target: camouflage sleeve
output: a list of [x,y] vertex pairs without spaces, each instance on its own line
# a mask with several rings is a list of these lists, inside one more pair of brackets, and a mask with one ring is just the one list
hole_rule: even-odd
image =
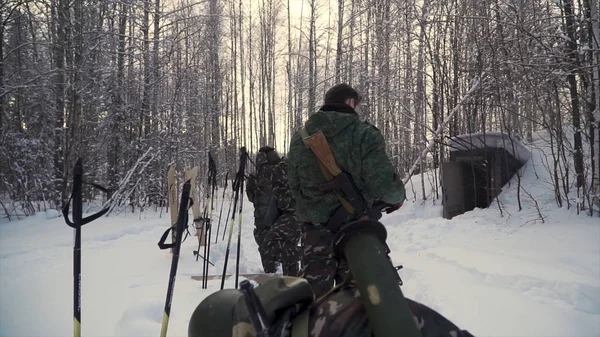
[[298,171],[297,156],[297,151],[295,148],[299,145],[295,144],[299,141],[299,136],[295,136],[290,143],[290,148],[288,154],[288,182],[291,195],[294,199],[298,199],[300,192],[300,183]]
[[252,203],[254,203],[256,191],[256,177],[252,174],[250,174],[247,179],[247,185],[246,189],[248,200]]
[[276,200],[277,206],[280,210],[289,211],[293,211],[295,205],[295,200],[293,196],[289,187],[288,178],[288,171],[286,163],[280,163],[274,173],[273,186],[273,196]]
[[364,132],[361,144],[362,166],[362,177],[372,194],[378,199],[390,204],[397,204],[402,202],[406,199],[405,194],[405,188],[400,176],[396,173],[395,169],[385,151],[385,141],[380,131],[373,126],[369,126]]

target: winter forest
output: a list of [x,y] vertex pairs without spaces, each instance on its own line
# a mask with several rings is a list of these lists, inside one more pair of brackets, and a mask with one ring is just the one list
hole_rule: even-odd
[[[5,0],[0,3],[0,201],[4,217],[12,218],[62,206],[69,197],[73,164],[82,156],[87,180],[100,183],[112,189],[112,203],[130,211],[166,206],[166,175],[169,164],[200,167],[198,181],[206,184],[209,152],[216,160],[221,185],[227,172],[234,173],[240,147],[246,146],[251,155],[264,145],[271,145],[285,155],[291,136],[322,103],[323,93],[334,84],[346,81],[363,94],[362,117],[379,128],[386,138],[389,154],[401,175],[415,175],[438,168],[448,157],[447,139],[460,134],[502,132],[526,144],[538,133],[551,145],[543,163],[552,177],[550,183],[558,207],[571,207],[595,217],[592,205],[600,194],[599,134],[600,108],[600,7],[597,0],[197,0]],[[89,190],[86,199],[101,197]],[[441,191],[425,196],[429,198],[440,198]]]

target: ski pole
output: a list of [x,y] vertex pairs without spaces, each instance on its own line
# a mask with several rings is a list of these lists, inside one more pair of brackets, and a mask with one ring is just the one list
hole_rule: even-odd
[[[203,211],[202,215],[200,219],[202,220],[202,227],[200,228],[200,232],[198,236],[198,250],[197,248],[198,254],[199,254],[202,244],[206,238],[205,239],[206,225],[206,208],[208,195],[206,198],[202,198],[203,210]],[[199,197],[204,192],[204,188],[202,188],[202,192],[199,193]],[[196,256],[196,261],[198,261],[198,256]],[[208,174],[210,174],[210,168],[209,166],[209,170]],[[206,251],[205,253],[204,251],[204,257],[205,255]],[[204,271],[204,266],[203,269]]]
[[246,166],[246,161],[248,157],[246,152],[246,148],[242,147],[241,151],[243,156],[241,173],[240,186],[239,190],[242,196],[240,201],[238,231],[237,253],[236,262],[235,288],[238,289],[239,270],[239,266],[241,250],[241,240],[242,220],[243,198],[245,170]]
[[183,186],[176,227],[176,239],[173,245],[173,253],[168,286],[160,337],[166,337],[172,301],[177,270],[183,232],[185,224],[187,220],[187,214],[189,198],[191,186],[190,180],[187,180]]
[[212,168],[211,162],[212,158],[210,152],[208,152],[208,158],[209,158],[207,179],[206,192],[206,196],[204,200],[203,223],[201,238],[199,241],[198,251],[200,248],[201,244],[204,244],[204,257],[207,259],[203,262],[202,271],[203,279],[201,287],[204,289],[204,281],[207,275],[205,274],[206,266],[206,261],[208,260],[207,251],[207,246],[206,244],[208,231],[209,229],[211,220],[208,216],[208,209],[210,201],[208,200],[210,197],[209,187],[211,182]]
[[[203,216],[204,220],[203,233],[204,253],[205,261],[203,262],[202,271],[203,278],[201,287],[206,290],[207,282],[208,268],[208,264],[205,262],[209,260],[210,249],[209,242],[210,242],[209,235],[211,231],[212,221],[212,208],[213,202],[212,200],[214,195],[212,186],[213,178],[214,173],[215,175],[214,166],[214,162],[209,151],[208,156],[209,160],[208,165],[208,170],[206,190],[206,200],[204,212]],[[208,209],[210,206],[210,216]]]
[[74,169],[73,192],[73,222],[75,226],[74,251],[74,275],[74,337],[81,337],[81,237],[82,215],[82,180],[83,170],[81,158],[79,158],[76,163]]
[[[235,188],[233,184],[232,186],[232,199],[230,203],[229,202],[228,213],[226,219],[230,219],[229,218],[231,214],[231,209],[233,205],[233,200],[235,191],[234,190]],[[222,240],[223,241],[225,240],[225,236],[227,232],[227,228],[225,225],[224,228]],[[235,183],[235,179],[233,183],[234,185]]]
[[235,212],[237,208],[238,191],[236,187],[238,183],[237,178],[234,182],[234,188],[236,188],[234,192],[235,195],[233,203],[233,212],[229,228],[229,232],[226,251],[222,276],[221,283],[221,291],[224,287],[224,284],[227,267],[230,250],[231,243],[234,225],[235,223]]
[[226,251],[223,270],[221,282],[221,291],[224,287],[224,285],[230,250],[231,242],[233,233],[233,229],[235,222],[235,213],[237,209],[237,204],[239,197],[242,177],[243,175],[244,156],[243,151],[240,157],[240,166],[239,168],[232,186],[234,194],[232,218],[231,219]]
[[215,266],[214,263],[211,262],[207,260],[204,256],[200,255],[198,251],[194,250],[193,253],[194,255],[198,257],[198,256],[203,259],[203,260],[208,262],[210,265]]
[[223,207],[224,203],[225,194],[227,187],[227,182],[229,170],[226,174],[224,187],[223,188],[223,193],[221,205],[220,210],[218,226],[216,235],[215,244],[217,244],[218,240],[219,230],[220,232],[220,227],[222,216]]
[[[208,220],[209,226],[207,228],[206,238],[205,242],[206,248],[206,260],[208,261],[210,257],[211,242],[212,232],[212,222],[214,207],[214,197],[215,193],[216,183],[217,168],[213,158],[209,152],[209,164],[211,172],[209,176],[209,181],[211,185],[210,204],[210,215]],[[203,289],[207,289],[207,284],[209,271],[209,267],[207,263],[204,264],[205,269],[203,281]]]
[[[211,218],[209,218],[207,213],[208,211],[205,206],[203,217],[203,233],[201,234],[202,238],[201,242],[204,244],[204,256],[205,258],[203,262],[202,272],[203,274],[202,289],[204,289],[204,285],[207,274],[206,273],[206,269],[207,261],[209,261],[207,254],[207,235],[211,225]],[[209,203],[207,200],[206,205],[207,207]],[[199,243],[199,250],[200,248],[200,241]],[[210,172],[209,170],[209,174],[210,176]]]
[[[70,198],[62,209],[63,216],[67,225],[74,229],[73,263],[74,299],[73,297],[74,311],[73,315],[74,319],[74,337],[81,337],[81,227],[86,224],[97,219],[108,212],[110,208],[110,204],[106,205],[103,209],[96,213],[87,217],[83,218],[82,203],[82,196],[83,182],[110,195],[109,190],[97,184],[83,181],[83,170],[82,159],[78,158],[73,170],[73,189]],[[73,202],[73,221],[69,220],[68,216],[71,199]]]

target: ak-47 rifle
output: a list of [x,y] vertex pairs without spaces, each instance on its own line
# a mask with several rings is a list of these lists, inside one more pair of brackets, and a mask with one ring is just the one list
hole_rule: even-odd
[[328,182],[320,185],[319,190],[324,191],[333,190],[342,205],[333,215],[327,225],[328,230],[335,232],[352,216],[356,219],[366,220],[369,219],[377,220],[381,218],[381,211],[393,206],[380,201],[373,207],[369,207],[363,197],[358,190],[350,174],[340,169],[336,162],[335,158],[322,130],[310,136],[305,127],[301,129],[301,133],[305,146],[311,150],[317,158],[320,167],[324,175]]

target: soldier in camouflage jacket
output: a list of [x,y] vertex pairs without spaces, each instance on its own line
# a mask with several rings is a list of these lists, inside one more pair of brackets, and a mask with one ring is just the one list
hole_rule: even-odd
[[[358,119],[360,97],[354,89],[344,83],[333,87],[326,93],[323,106],[304,123],[307,133],[311,135],[319,131],[323,132],[330,146],[338,166],[352,177],[353,181],[370,208],[376,199],[393,206],[391,210],[399,208],[405,200],[405,190],[402,182],[386,153],[384,139],[380,131],[374,126]],[[316,156],[304,145],[302,135],[298,132],[292,137],[289,153],[289,184],[296,201],[296,217],[304,223],[302,242],[304,247],[301,276],[307,279],[313,288],[315,294],[318,298],[334,286],[334,281],[340,283],[347,273],[347,267],[343,261],[334,260],[331,242],[334,234],[327,227],[328,222],[338,208],[343,207],[334,192],[320,190],[319,185],[327,181],[319,166]]]
[[289,188],[288,180],[287,165],[286,161],[281,159],[273,148],[266,146],[261,148],[256,158],[257,173],[249,175],[248,181],[247,194],[250,202],[254,204],[254,212],[255,222],[254,237],[259,247],[264,273],[275,273],[280,262],[285,276],[297,276],[299,269],[299,249],[297,245],[300,238],[302,226],[295,217],[294,212],[295,201]]

